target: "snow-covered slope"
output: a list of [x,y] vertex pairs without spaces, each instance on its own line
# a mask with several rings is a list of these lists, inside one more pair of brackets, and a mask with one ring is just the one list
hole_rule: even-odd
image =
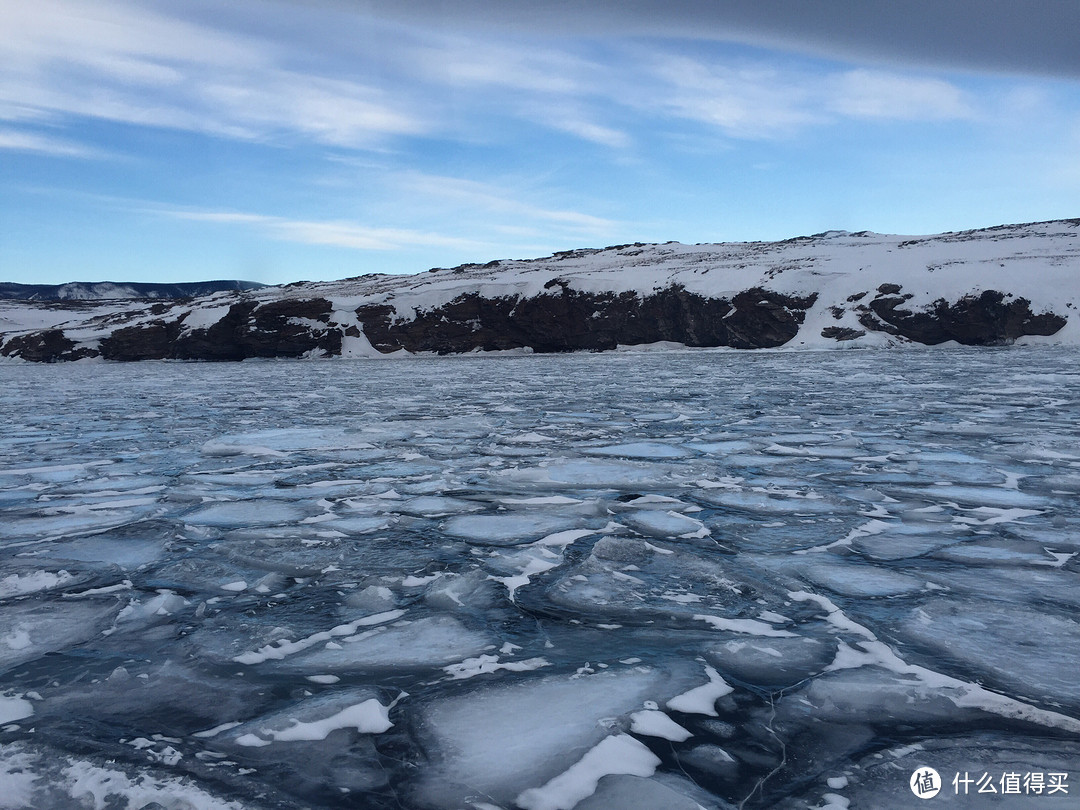
[[255,282],[231,280],[217,280],[204,282],[158,283],[120,282],[72,282],[55,285],[0,282],[0,299],[47,301],[90,301],[124,299],[174,299],[201,296],[223,291],[258,289],[267,285]]
[[549,257],[438,269],[416,275],[371,275],[334,282],[300,283],[245,292],[219,293],[183,303],[116,302],[78,305],[0,302],[0,355],[30,359],[235,359],[282,356],[381,356],[385,354],[487,350],[563,351],[665,341],[700,346],[819,348],[958,342],[975,345],[1038,341],[1080,344],[1080,220],[1064,220],[921,237],[834,232],[770,243],[626,245],[561,252]]

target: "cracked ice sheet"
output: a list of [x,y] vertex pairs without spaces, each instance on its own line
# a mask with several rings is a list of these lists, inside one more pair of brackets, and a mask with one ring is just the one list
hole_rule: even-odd
[[500,514],[498,515],[479,515],[459,516],[451,518],[443,524],[442,529],[446,534],[463,539],[471,543],[486,545],[514,545],[535,540],[538,536],[569,529],[573,522],[573,518],[558,515]]
[[90,640],[108,628],[121,609],[121,603],[114,599],[73,602],[36,604],[32,602],[24,602],[0,607],[0,672],[36,659],[48,653]]
[[987,689],[973,682],[964,681],[917,665],[908,664],[870,630],[849,618],[827,598],[803,591],[788,593],[793,600],[815,602],[827,612],[827,621],[841,631],[863,637],[850,646],[841,641],[834,661],[824,671],[831,671],[868,666],[877,666],[900,675],[913,676],[921,683],[921,687],[946,698],[959,708],[973,708],[1014,720],[1020,720],[1076,733],[1080,731],[1080,719],[1056,712],[1039,708],[1030,704]]
[[467,659],[461,662],[443,667],[443,671],[447,673],[451,680],[461,680],[495,672],[502,670],[514,672],[521,672],[534,670],[550,666],[550,662],[541,657],[532,658],[518,661],[500,661],[498,655],[483,655]]
[[626,517],[627,523],[642,533],[656,537],[703,538],[707,537],[712,533],[702,522],[673,511],[643,510],[631,514]]
[[566,486],[604,489],[609,488],[617,489],[655,485],[657,480],[676,473],[677,469],[668,464],[652,464],[641,462],[629,462],[578,460],[566,460],[534,468],[509,470],[501,474],[509,481],[541,487],[562,487]]
[[516,602],[515,595],[518,589],[529,584],[532,577],[558,567],[564,562],[566,548],[578,540],[596,533],[588,529],[573,529],[550,534],[519,550],[508,552],[499,552],[496,560],[498,567],[514,569],[518,573],[508,576],[499,576],[491,575],[490,579],[500,582],[507,588],[507,595],[511,602]]
[[25,699],[20,695],[8,695],[0,694],[0,725],[3,725],[31,717],[34,713],[33,705],[30,701]]
[[631,714],[631,733],[657,737],[680,743],[694,735],[674,721],[665,713],[655,709],[647,709]]
[[942,659],[960,662],[966,671],[979,675],[981,680],[1037,701],[1043,705],[1065,706],[1070,713],[1080,715],[1080,681],[1077,677],[1077,662],[1080,658],[1080,625],[1070,617],[1046,609],[943,596],[910,612],[893,631],[897,637],[934,650]]
[[706,666],[705,670],[709,681],[704,684],[668,700],[666,705],[670,709],[688,714],[699,714],[711,716],[718,716],[715,707],[716,700],[733,692],[734,688],[727,684],[717,671],[712,666]]
[[425,801],[438,806],[458,806],[463,798],[481,791],[495,803],[507,805],[526,790],[543,786],[566,771],[611,733],[605,719],[622,716],[642,707],[646,700],[660,700],[679,694],[701,677],[681,664],[671,672],[642,666],[613,668],[576,677],[563,675],[533,676],[435,700],[421,711],[423,743],[432,758],[418,785]]
[[516,803],[526,810],[570,810],[581,801],[594,793],[601,778],[610,775],[652,776],[661,762],[646,746],[628,735],[619,734],[604,739],[569,769],[540,787],[526,790],[515,799]]
[[4,599],[57,588],[79,582],[79,578],[64,569],[55,572],[43,570],[34,570],[21,574],[11,574],[0,579],[0,599]]
[[355,635],[361,627],[370,627],[398,619],[405,614],[405,610],[393,610],[361,618],[332,628],[295,641],[282,640],[272,645],[265,646],[255,651],[243,653],[232,659],[238,663],[249,665],[258,664],[268,660],[280,660],[321,643],[325,643],[339,637],[347,638]]
[[0,783],[4,788],[0,807],[24,810],[52,807],[81,807],[104,808],[112,806],[139,807],[152,806],[194,808],[201,810],[254,810],[258,806],[222,798],[201,787],[195,779],[163,771],[153,772],[145,768],[129,769],[111,762],[99,762],[67,755],[53,749],[16,743],[0,747]]
[[322,647],[312,646],[277,663],[270,664],[275,670],[308,674],[315,672],[330,673],[371,670],[400,670],[436,668],[477,655],[493,646],[495,638],[487,632],[471,629],[450,615],[437,614],[412,621],[402,621],[380,626],[326,642]]
[[[1072,694],[1066,676],[1080,598],[1076,559],[1080,374],[1065,374],[1076,354],[1018,348],[989,352],[951,348],[889,355],[865,351],[834,358],[780,353],[537,357],[514,361],[418,359],[408,372],[343,363],[163,364],[1,368],[0,400],[9,423],[0,439],[0,579],[17,591],[0,603],[0,636],[35,656],[4,671],[0,694],[30,702],[36,713],[6,733],[34,744],[63,720],[76,737],[118,759],[117,772],[161,778],[147,752],[115,740],[151,739],[168,722],[183,761],[239,788],[286,792],[280,806],[341,804],[340,787],[368,791],[373,804],[420,806],[408,797],[453,740],[423,727],[428,707],[470,694],[478,716],[503,687],[562,676],[572,685],[536,710],[519,737],[585,696],[567,676],[587,660],[662,668],[701,657],[729,683],[753,686],[714,704],[724,717],[677,715],[694,736],[684,747],[724,746],[749,786],[768,772],[730,741],[761,734],[765,693],[847,696],[877,721],[863,744],[883,751],[898,734],[918,740],[977,715],[981,729],[1013,734],[1019,721],[952,702],[1004,699],[1070,715],[1044,697]],[[371,750],[334,772],[337,740],[366,736],[345,728],[325,738],[244,749],[260,769],[214,764],[212,738],[183,734],[273,715],[310,698],[354,688],[359,678],[372,683],[383,706],[399,686],[415,695],[399,705],[379,745],[421,766],[421,774]],[[667,759],[653,777],[605,776],[582,807],[692,807]],[[816,761],[858,786],[858,770],[874,764],[846,751],[841,735],[817,737],[820,759],[790,760],[745,807],[758,810],[816,778]],[[444,521],[471,516],[564,517],[568,528],[527,534],[512,549],[468,543],[441,530]],[[555,767],[488,804],[509,807],[520,792],[549,783],[649,706],[703,684],[701,664],[693,663],[693,677],[673,690],[647,690]],[[362,616],[401,608],[408,614],[248,667],[232,658],[307,638]],[[713,539],[663,541],[632,525],[631,513],[675,511],[709,528]],[[755,565],[754,556],[829,545],[875,520],[888,527],[804,557],[806,578]],[[639,444],[690,450],[681,458],[596,457],[589,449]],[[535,559],[550,562],[562,553],[561,567],[531,575],[511,603],[487,576],[516,577]],[[948,672],[958,683],[938,689],[932,677],[884,668],[871,639],[890,647],[904,665]],[[122,620],[80,611],[113,588],[126,590],[116,608],[135,600]],[[914,619],[923,608],[941,648],[891,633]],[[252,506],[213,525],[182,520],[224,503]],[[87,579],[24,593],[35,570]],[[179,649],[191,671],[183,680],[155,675]],[[828,593],[836,610],[783,597],[801,588]],[[108,675],[118,656],[153,662],[124,678]],[[324,752],[289,771],[285,760],[299,745]],[[393,779],[357,783],[353,763]],[[1049,751],[1059,731],[1048,728],[1031,749]],[[466,641],[476,642],[431,650],[438,634]],[[270,526],[260,519],[281,505],[286,523]],[[985,624],[980,641],[963,632],[970,620]],[[548,663],[534,672],[501,668],[501,664]],[[713,626],[694,615],[754,624]],[[726,806],[720,797],[700,796],[701,806]],[[819,705],[819,728],[837,717]],[[49,780],[47,759],[28,765]],[[1040,735],[1037,720],[1022,722],[1025,734]],[[67,794],[35,806],[71,805]],[[445,668],[478,673],[455,681]],[[760,637],[769,628],[799,637]]]
[[386,707],[375,698],[369,698],[361,702],[348,706],[328,716],[319,719],[304,721],[291,716],[287,720],[292,724],[281,728],[271,728],[268,721],[261,721],[251,724],[257,727],[257,731],[238,734],[234,742],[239,745],[249,747],[261,747],[276,742],[317,741],[324,740],[334,731],[341,729],[353,729],[364,734],[380,734],[394,726],[389,719],[389,712],[396,700]]
[[664,459],[683,458],[692,454],[680,447],[653,442],[641,442],[628,444],[586,448],[585,452],[592,455],[619,457],[637,459]]
[[796,637],[797,634],[787,630],[777,629],[767,622],[751,619],[733,619],[704,614],[696,614],[692,617],[698,621],[706,622],[715,629],[756,636],[789,638]]
[[[1080,761],[1080,747],[1075,742],[1033,738],[1014,731],[1004,735],[984,732],[931,739],[916,743],[897,745],[863,756],[842,768],[843,775],[819,781],[818,785],[774,805],[775,810],[805,810],[811,808],[846,810],[866,807],[911,810],[934,806],[934,800],[912,794],[907,778],[917,769],[932,765],[944,779],[939,797],[940,805],[963,810],[984,810],[988,807],[1006,807],[1010,810],[1038,810],[1054,803],[1061,807],[1069,807],[1073,786],[1069,785],[1069,794],[1057,793],[1054,798],[1046,794],[1045,777],[1046,772],[1075,773],[1075,762]],[[1021,794],[1001,796],[1001,776],[1007,773],[1019,774]],[[1033,771],[1044,775],[1044,793],[1023,792],[1023,777]],[[999,794],[980,793],[978,781],[971,781],[965,794],[964,777],[979,781],[984,773],[993,775],[990,781]]]

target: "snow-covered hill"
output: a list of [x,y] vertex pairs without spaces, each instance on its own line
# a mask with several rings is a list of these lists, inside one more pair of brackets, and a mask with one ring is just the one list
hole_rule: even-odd
[[561,252],[548,257],[437,269],[418,275],[369,275],[335,282],[299,283],[244,292],[222,292],[185,302],[32,303],[0,301],[0,355],[35,360],[102,359],[242,359],[250,357],[398,356],[425,352],[594,350],[658,343],[745,348],[816,348],[958,343],[980,346],[1032,341],[1080,344],[1080,220],[1065,220],[918,237],[834,232],[770,243],[626,245]]
[[256,282],[229,280],[216,280],[203,282],[159,283],[123,282],[72,282],[56,285],[0,282],[0,299],[47,301],[71,300],[90,301],[124,299],[172,299],[202,296],[224,291],[240,291],[256,289],[267,286]]

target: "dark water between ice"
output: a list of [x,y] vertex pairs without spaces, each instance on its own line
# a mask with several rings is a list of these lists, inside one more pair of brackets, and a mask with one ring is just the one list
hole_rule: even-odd
[[0,366],[0,765],[0,808],[570,808],[926,807],[907,785],[915,768],[935,767],[950,807],[1080,806],[1080,354],[1070,349],[1018,348],[797,354],[720,352],[361,362]]

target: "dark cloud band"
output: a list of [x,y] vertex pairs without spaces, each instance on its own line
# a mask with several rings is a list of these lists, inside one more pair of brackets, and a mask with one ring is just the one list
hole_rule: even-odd
[[1080,78],[1080,3],[1075,0],[815,0],[557,0],[517,2],[510,0],[400,0],[392,4],[336,0],[360,11],[404,17],[410,21],[460,28],[493,28],[570,35],[652,35],[729,40],[844,59],[984,71]]

